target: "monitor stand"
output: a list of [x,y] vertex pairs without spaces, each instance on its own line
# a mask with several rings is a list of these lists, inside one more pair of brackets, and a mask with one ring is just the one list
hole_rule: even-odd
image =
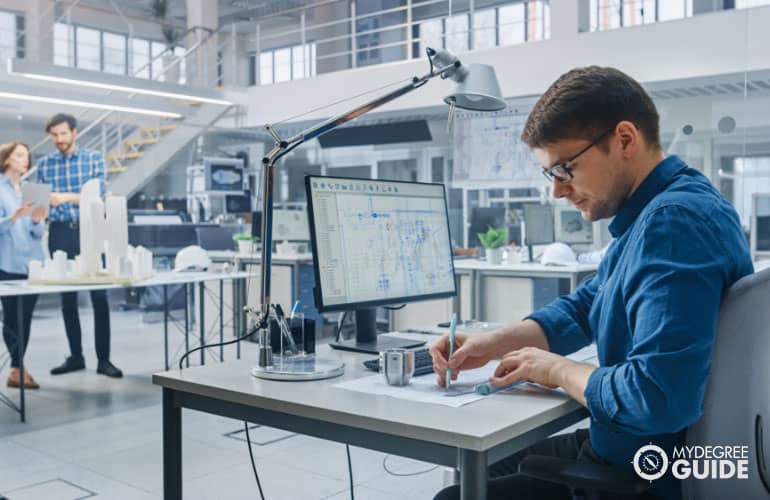
[[411,348],[423,346],[426,342],[390,337],[378,337],[376,330],[376,309],[360,309],[355,311],[356,331],[356,336],[355,340],[344,340],[340,342],[333,342],[329,344],[333,349],[374,354],[378,354],[383,351],[393,348]]

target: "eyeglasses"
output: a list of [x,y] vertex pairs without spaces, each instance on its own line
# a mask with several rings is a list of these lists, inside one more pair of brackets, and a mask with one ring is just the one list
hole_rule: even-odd
[[614,131],[615,127],[614,127],[602,133],[588,145],[571,158],[563,162],[554,165],[546,169],[541,170],[542,174],[547,178],[549,182],[556,180],[562,183],[569,183],[574,177],[573,172],[574,168],[569,165],[592,147],[599,143],[604,137]]

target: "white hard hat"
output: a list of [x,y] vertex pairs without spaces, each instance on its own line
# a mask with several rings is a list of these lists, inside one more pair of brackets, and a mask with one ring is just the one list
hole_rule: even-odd
[[576,255],[569,246],[561,242],[557,242],[547,246],[544,251],[541,258],[541,263],[547,265],[565,266],[578,264]]
[[196,245],[191,245],[179,250],[176,255],[174,263],[174,271],[197,270],[207,270],[211,265],[211,261],[206,250]]

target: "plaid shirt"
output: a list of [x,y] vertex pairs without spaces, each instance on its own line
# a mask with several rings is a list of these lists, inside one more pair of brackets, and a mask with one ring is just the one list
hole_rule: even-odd
[[[100,179],[100,191],[103,195],[105,191],[105,166],[103,157],[100,152],[80,148],[76,146],[72,156],[66,157],[58,150],[40,159],[37,164],[36,178],[37,182],[51,184],[53,192],[66,193],[80,193],[82,186],[91,179]],[[77,222],[79,218],[79,208],[77,204],[65,203],[56,207],[51,207],[49,221],[68,222]]]

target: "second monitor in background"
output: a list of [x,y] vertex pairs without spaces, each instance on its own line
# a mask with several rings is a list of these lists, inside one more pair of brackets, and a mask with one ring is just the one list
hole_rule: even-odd
[[570,206],[554,206],[554,236],[556,241],[568,244],[589,244],[593,242],[593,228],[592,223],[583,219],[580,211]]
[[414,183],[377,180],[306,176],[306,187],[316,285],[315,300],[319,311],[356,311],[356,340],[330,344],[336,348],[365,352],[377,353],[391,347],[410,347],[416,343],[393,338],[378,339],[376,329],[376,306],[394,306],[411,302],[456,296],[456,290],[444,187],[440,184]]

